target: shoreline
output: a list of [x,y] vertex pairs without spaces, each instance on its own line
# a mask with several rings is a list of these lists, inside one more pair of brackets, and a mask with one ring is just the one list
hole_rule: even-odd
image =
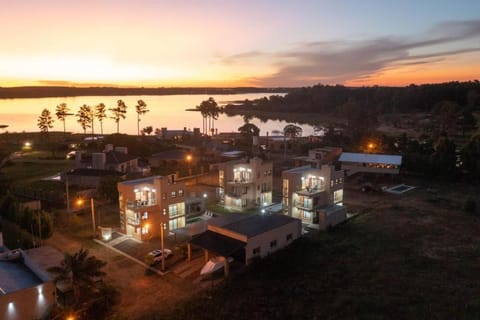
[[295,88],[271,88],[249,87],[222,88],[214,87],[194,87],[150,88],[128,88],[106,87],[83,87],[43,86],[27,86],[25,87],[0,87],[0,99],[13,99],[36,98],[69,97],[94,96],[117,96],[152,95],[199,95],[210,94],[214,95],[227,94],[238,94],[261,93],[271,94],[280,93],[288,93]]

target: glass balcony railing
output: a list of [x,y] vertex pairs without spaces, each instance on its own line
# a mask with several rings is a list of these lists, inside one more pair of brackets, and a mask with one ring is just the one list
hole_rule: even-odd
[[132,209],[137,209],[143,207],[156,205],[156,202],[151,200],[149,201],[143,201],[138,200],[134,201],[128,201],[127,204],[127,208]]
[[311,210],[315,209],[314,208],[313,204],[309,203],[307,203],[300,201],[294,201],[293,204],[296,207],[300,209],[312,211]]
[[227,184],[232,185],[238,184],[241,185],[245,184],[249,184],[253,183],[253,180],[251,179],[234,179],[236,180],[231,180],[227,181]]
[[140,219],[138,219],[127,217],[127,224],[134,226],[139,226],[140,224]]

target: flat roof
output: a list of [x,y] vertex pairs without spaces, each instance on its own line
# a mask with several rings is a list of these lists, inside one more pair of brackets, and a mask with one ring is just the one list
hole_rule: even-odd
[[223,227],[225,226],[236,222],[242,220],[249,218],[254,215],[251,214],[233,213],[229,214],[220,215],[217,217],[208,220],[208,224],[214,226],[219,227]]
[[297,219],[281,214],[273,214],[271,215],[254,215],[231,223],[223,226],[222,228],[233,231],[237,233],[242,234],[250,238],[262,233],[270,231],[282,226],[290,223],[293,221],[298,221]]
[[[37,270],[44,274],[38,274],[39,277],[45,276],[51,278],[53,278],[57,275],[49,273],[48,269],[55,266],[60,266],[62,261],[65,257],[64,253],[61,252],[55,248],[50,246],[41,246],[41,247],[29,249],[24,251],[25,253],[35,265],[40,270]],[[50,280],[45,278],[43,280],[45,281]]]
[[388,164],[397,165],[401,165],[402,160],[402,156],[400,155],[373,154],[357,153],[353,153],[343,152],[340,157],[338,161],[347,162],[369,163]]
[[245,247],[246,243],[226,236],[220,234],[209,230],[193,238],[190,243],[222,256],[227,257],[234,253],[241,248]]
[[309,165],[306,165],[306,166],[295,167],[291,169],[287,170],[286,170],[283,172],[295,173],[309,171],[313,169],[317,169],[318,168],[313,168]]
[[154,184],[154,179],[156,178],[160,178],[160,179],[164,176],[151,176],[147,177],[138,179],[128,180],[120,182],[119,183],[119,184],[128,185],[135,185],[143,183]]

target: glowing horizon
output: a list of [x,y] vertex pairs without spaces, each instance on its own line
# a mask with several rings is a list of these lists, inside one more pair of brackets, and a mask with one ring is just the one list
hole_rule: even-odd
[[79,86],[95,84],[128,87],[230,87],[234,86],[283,87],[306,86],[317,84],[342,84],[351,86],[374,85],[401,85],[476,80],[480,71],[480,20],[475,13],[480,12],[480,2],[467,0],[459,3],[442,0],[436,1],[434,11],[431,4],[412,1],[358,4],[355,0],[333,1],[272,1],[235,3],[213,0],[201,5],[194,1],[126,0],[120,2],[112,0],[72,2],[57,0],[42,0],[34,2],[13,1],[2,5],[0,16],[3,26],[0,32],[2,40],[0,54],[0,87],[64,83]]

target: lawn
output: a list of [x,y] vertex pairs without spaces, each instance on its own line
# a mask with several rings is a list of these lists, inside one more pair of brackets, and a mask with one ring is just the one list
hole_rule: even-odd
[[40,180],[51,176],[70,169],[73,167],[74,163],[70,160],[41,160],[31,155],[27,157],[22,157],[13,161],[8,165],[2,168],[2,172],[15,183],[26,185],[30,184],[34,181]]

